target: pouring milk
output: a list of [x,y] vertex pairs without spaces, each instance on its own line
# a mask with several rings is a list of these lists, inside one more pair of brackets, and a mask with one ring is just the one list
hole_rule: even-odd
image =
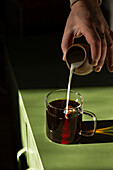
[[80,66],[82,63],[82,61],[74,63],[71,64],[71,66],[70,71],[68,84],[67,95],[66,107],[66,111],[65,118],[69,118],[67,117],[68,111],[69,100],[70,94],[70,90],[72,78],[73,70],[75,69],[76,70],[78,66]]

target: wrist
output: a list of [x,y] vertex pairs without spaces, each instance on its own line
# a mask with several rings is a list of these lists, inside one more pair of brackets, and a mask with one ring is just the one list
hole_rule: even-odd
[[[76,3],[79,1],[88,1],[86,0],[70,0],[70,7],[71,7]],[[94,0],[91,2],[94,2],[98,4],[100,6],[102,4],[102,0]],[[91,0],[90,0],[88,0],[90,4]]]

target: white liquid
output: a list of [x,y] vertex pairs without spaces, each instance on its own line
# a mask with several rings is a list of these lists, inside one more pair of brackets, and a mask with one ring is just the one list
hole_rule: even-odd
[[66,111],[65,118],[69,118],[67,117],[68,111],[69,100],[70,94],[70,90],[72,78],[73,70],[77,68],[77,67],[81,65],[82,62],[75,62],[77,63],[72,63],[71,65],[69,79],[68,83],[67,96],[66,107]]

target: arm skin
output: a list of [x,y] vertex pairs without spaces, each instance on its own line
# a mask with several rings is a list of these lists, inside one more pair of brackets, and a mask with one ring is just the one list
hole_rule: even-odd
[[[71,6],[71,11],[68,17],[65,28],[62,40],[61,46],[63,53],[63,59],[65,62],[65,54],[68,48],[72,45],[73,39],[76,36],[84,35],[88,43],[90,44],[92,57],[92,65],[94,66],[94,70],[97,72],[101,71],[101,69],[105,61],[106,58],[107,62],[108,71],[113,72],[113,33],[110,29],[102,13],[98,3],[98,0],[80,0],[73,4],[72,8]],[[103,33],[105,33],[105,38],[102,38],[100,35]]]

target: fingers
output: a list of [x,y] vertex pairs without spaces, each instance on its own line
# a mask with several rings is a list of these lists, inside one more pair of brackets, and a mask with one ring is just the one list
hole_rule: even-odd
[[[113,32],[111,31],[109,31],[105,33],[99,33],[99,34],[101,41],[101,51],[100,60],[99,58],[97,66],[94,67],[94,69],[96,72],[100,72],[103,65],[104,65],[105,59],[106,57],[107,61],[107,66],[109,71],[112,72],[113,72]],[[108,33],[109,32],[111,33]]]
[[94,69],[96,72],[100,72],[102,67],[104,64],[107,52],[107,45],[106,38],[104,33],[100,33],[99,35],[101,40],[101,55],[97,65]]
[[[108,50],[107,44],[108,44],[106,39],[106,35],[101,31],[101,33],[99,33],[93,28],[89,28],[89,30],[88,28],[86,32],[84,29],[84,36],[85,36],[87,41],[90,45],[91,49],[92,61],[92,65],[94,66],[94,70],[97,72],[100,72],[104,64],[107,53],[107,49],[110,53],[112,53],[112,55],[111,55],[112,57],[109,57],[108,58],[108,62],[109,64],[107,65],[111,64],[111,60],[113,60],[113,52],[113,47],[109,47],[112,48],[111,50]],[[113,65],[113,61],[112,62],[112,67]],[[113,44],[113,43],[109,43],[109,44]],[[109,53],[108,56],[110,56],[110,55]],[[110,71],[110,66],[109,69]],[[112,68],[113,70],[113,67]]]
[[107,58],[106,56],[107,60],[107,66],[109,71],[112,72],[113,72],[113,32],[111,31],[109,31],[111,32],[106,34],[107,46],[108,46],[107,51]]
[[92,60],[92,64],[93,66],[97,66],[99,60],[101,55],[101,40],[96,30],[95,30],[91,28],[87,28],[83,30],[83,33],[86,38],[87,42],[90,44],[91,50]]

